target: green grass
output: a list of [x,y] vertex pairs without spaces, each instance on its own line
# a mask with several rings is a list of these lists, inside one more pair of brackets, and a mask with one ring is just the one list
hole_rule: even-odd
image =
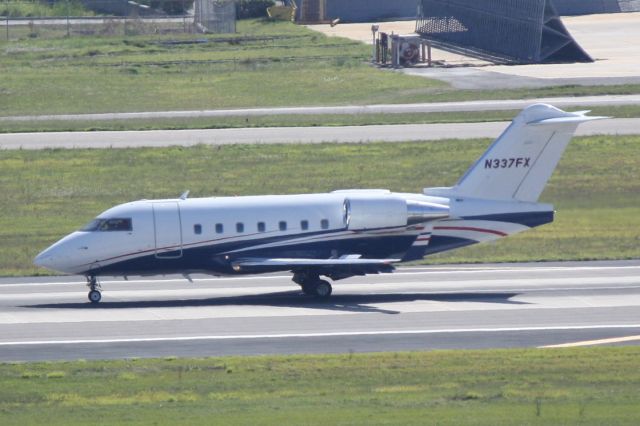
[[49,40],[28,40],[0,43],[0,71],[3,76],[0,88],[4,100],[0,105],[0,115],[189,109],[205,109],[233,107],[366,103],[416,89],[429,90],[445,87],[444,83],[381,72],[365,64],[369,49],[363,44],[341,38],[329,38],[292,23],[260,21],[239,21],[239,34],[232,36],[196,36],[211,42],[190,44],[167,44],[162,41],[193,40],[194,35],[110,37],[83,37]]
[[58,362],[0,365],[0,423],[5,425],[42,424],[272,424],[434,424],[449,425],[578,424],[582,425],[637,424],[640,401],[637,390],[640,386],[639,347],[610,348],[536,349],[365,354],[310,356],[231,357],[200,359],[175,359]]
[[[21,151],[0,151],[0,185],[4,198],[0,206],[0,275],[48,273],[30,264],[36,253],[62,236],[78,228],[104,210],[116,204],[137,199],[176,197],[188,188],[194,196],[303,193],[328,191],[343,188],[388,188],[395,191],[420,192],[424,186],[451,186],[486,148],[490,140],[453,140],[432,142],[355,144],[198,146],[191,148]],[[526,261],[572,259],[620,259],[640,257],[640,136],[576,138],[570,145],[542,197],[542,201],[554,203],[558,211],[556,223],[487,245],[481,245],[430,258],[428,262]]]
[[[453,89],[443,82],[377,69],[368,64],[370,49],[364,44],[341,38],[328,37],[291,23],[249,20],[238,22],[238,34],[232,36],[173,35],[133,36],[94,36],[53,39],[30,38],[0,42],[0,97],[0,116],[43,114],[211,109],[265,106],[328,105],[451,101],[474,99],[500,99],[548,96],[640,93],[640,85],[602,86],[572,86],[544,89],[474,91]],[[169,44],[163,42],[176,40],[193,41],[194,36],[209,43]]]
[[[119,131],[142,130],[197,129],[264,127],[295,127],[372,125],[395,124],[415,124],[502,121],[509,121],[520,111],[505,110],[503,111],[486,111],[391,114],[328,114],[306,115],[285,115],[207,118],[168,118],[146,119],[94,120],[81,120],[59,121],[55,120],[37,121],[1,121],[0,132],[12,133],[21,132],[82,131]],[[569,110],[592,109],[592,115],[602,115],[620,118],[640,118],[640,106],[632,106],[606,107],[573,107]]]
[[0,16],[5,17],[51,17],[74,16],[94,16],[95,13],[84,8],[80,1],[74,0],[58,1],[50,5],[43,1],[37,0],[2,0],[0,3]]

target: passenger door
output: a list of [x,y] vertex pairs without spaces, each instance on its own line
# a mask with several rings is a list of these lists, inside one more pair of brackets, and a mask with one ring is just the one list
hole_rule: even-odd
[[178,258],[182,257],[182,243],[181,222],[179,206],[177,202],[153,202],[155,242],[155,256],[158,258]]

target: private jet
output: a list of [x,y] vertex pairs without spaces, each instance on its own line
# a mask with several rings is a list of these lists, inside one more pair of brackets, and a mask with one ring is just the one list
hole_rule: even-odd
[[114,276],[181,274],[188,278],[194,273],[217,275],[255,274],[288,271],[305,294],[321,298],[330,297],[333,287],[325,278],[335,281],[354,276],[392,272],[397,264],[417,260],[433,254],[478,243],[496,240],[554,221],[553,205],[537,202],[579,123],[606,117],[587,116],[588,111],[566,112],[547,104],[535,104],[522,111],[453,187],[425,188],[422,193],[400,193],[377,189],[348,189],[319,194],[189,198],[187,193],[175,199],[141,200],[119,205],[105,211],[81,229],[68,235],[37,255],[33,262],[38,266],[62,273],[84,275],[87,279],[89,302],[98,303],[102,298],[97,277]]

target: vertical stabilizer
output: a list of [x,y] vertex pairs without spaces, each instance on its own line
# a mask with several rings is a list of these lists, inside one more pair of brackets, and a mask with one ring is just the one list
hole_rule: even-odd
[[524,109],[501,135],[473,165],[450,191],[451,195],[498,200],[514,200],[532,202],[537,201],[579,124],[586,121],[604,118],[586,116],[587,111],[570,113],[546,104],[535,104]]

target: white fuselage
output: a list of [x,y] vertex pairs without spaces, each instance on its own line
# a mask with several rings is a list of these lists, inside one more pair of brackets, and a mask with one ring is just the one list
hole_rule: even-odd
[[[394,258],[412,260],[443,250],[498,238],[528,229],[531,225],[530,216],[547,217],[553,208],[545,204],[461,199],[389,192],[384,190],[349,190],[323,194],[200,198],[190,199],[142,200],[116,206],[99,215],[107,228],[75,231],[41,253],[36,260],[39,265],[65,273],[101,275],[119,275],[204,272],[223,274],[247,272],[233,268],[233,261],[244,258],[301,258],[324,259],[356,254],[364,258]],[[130,221],[130,227],[118,227],[122,220]],[[109,221],[116,224],[115,229],[109,229]],[[406,206],[420,206],[420,212]]]
[[251,196],[189,199],[143,200],[120,205],[107,210],[84,228],[67,236],[39,254],[34,261],[37,265],[61,272],[86,275],[90,286],[89,299],[96,304],[101,298],[96,277],[102,275],[144,275],[201,272],[216,274],[244,274],[277,271],[290,271],[304,293],[324,297],[331,295],[331,285],[319,277],[324,276],[334,280],[372,273],[391,272],[395,263],[420,259],[431,254],[508,236],[553,221],[553,206],[537,202],[578,125],[583,122],[604,118],[587,116],[585,112],[566,112],[547,104],[535,104],[524,109],[455,184],[447,188],[426,188],[422,194],[395,193],[385,190],[345,190],[324,194]]

